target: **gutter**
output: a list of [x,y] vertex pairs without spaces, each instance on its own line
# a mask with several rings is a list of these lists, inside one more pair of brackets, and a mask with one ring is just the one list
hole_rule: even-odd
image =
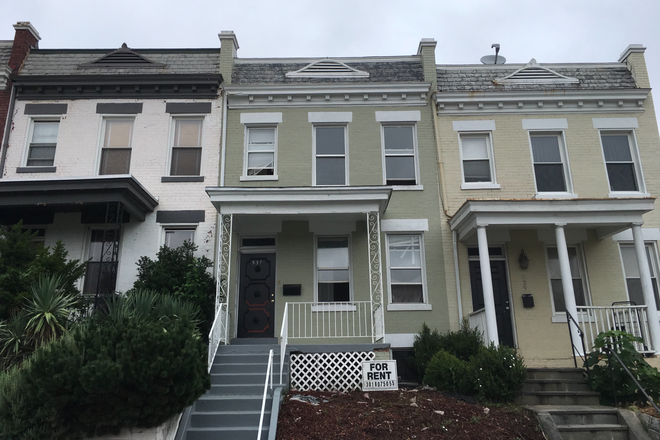
[[15,103],[16,87],[13,83],[10,98],[10,103],[8,109],[4,133],[2,142],[1,151],[2,151],[0,161],[0,179],[3,178],[8,147],[9,145],[8,141],[11,127],[13,119],[13,115]]

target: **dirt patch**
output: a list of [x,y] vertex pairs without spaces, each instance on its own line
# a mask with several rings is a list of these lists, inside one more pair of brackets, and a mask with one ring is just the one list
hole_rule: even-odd
[[468,401],[459,400],[455,395],[451,397],[432,390],[413,389],[387,392],[360,392],[342,393],[320,392],[292,392],[286,397],[279,415],[277,433],[277,440],[374,439],[414,439],[525,440],[543,440],[544,438],[535,415],[522,408],[513,406],[485,406]]

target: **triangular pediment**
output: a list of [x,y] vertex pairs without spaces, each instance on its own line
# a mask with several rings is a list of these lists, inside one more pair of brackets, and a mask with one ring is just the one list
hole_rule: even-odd
[[293,78],[365,78],[369,77],[369,73],[365,71],[361,71],[351,67],[344,63],[329,59],[325,59],[310,64],[296,71],[286,73],[286,77]]
[[129,68],[144,68],[163,67],[164,64],[154,62],[127,47],[126,42],[120,48],[89,63],[81,64],[81,67],[91,68],[92,67]]
[[505,77],[494,80],[494,84],[542,84],[565,83],[579,83],[579,79],[568,77],[548,68],[539,65],[534,58],[529,63],[522,68]]

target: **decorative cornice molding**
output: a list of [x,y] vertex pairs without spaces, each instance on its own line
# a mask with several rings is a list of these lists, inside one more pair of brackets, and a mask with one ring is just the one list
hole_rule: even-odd
[[523,114],[570,113],[635,113],[644,111],[643,105],[651,89],[635,89],[633,90],[605,90],[583,91],[561,90],[547,90],[516,92],[439,92],[435,94],[436,111],[438,115],[467,115],[504,114],[508,113]]
[[413,84],[379,84],[371,85],[367,84],[335,85],[322,84],[316,85],[302,85],[240,86],[226,86],[229,109],[237,109],[278,107],[296,107],[371,106],[423,106],[427,104],[427,98],[430,87],[430,83],[417,83]]
[[546,67],[539,65],[533,57],[528,64],[503,78],[496,79],[492,82],[499,85],[502,84],[550,84],[561,83],[559,84],[579,83],[579,79],[566,76]]
[[286,73],[286,78],[369,78],[369,72],[359,70],[351,67],[344,63],[331,59],[324,59],[309,64],[306,66],[296,71]]

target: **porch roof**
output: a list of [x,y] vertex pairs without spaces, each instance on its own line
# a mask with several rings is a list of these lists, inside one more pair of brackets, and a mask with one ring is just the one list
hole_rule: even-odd
[[549,199],[545,200],[535,199],[467,200],[449,221],[452,230],[457,231],[459,240],[469,239],[476,231],[477,226],[526,229],[538,229],[551,228],[557,225],[579,229],[595,229],[598,238],[604,238],[627,229],[634,224],[643,224],[643,214],[653,210],[655,197],[639,198],[581,199]]
[[158,204],[157,199],[152,195],[132,175],[119,175],[117,176],[103,176],[72,178],[31,179],[0,179],[0,218],[14,215],[20,211],[37,209],[46,212],[59,212],[80,211],[86,206],[109,202],[121,202],[126,210],[131,216],[139,221],[144,221],[146,214],[152,212]]
[[235,187],[207,187],[206,190],[212,203],[220,214],[288,215],[341,214],[360,214],[377,211],[382,215],[387,208],[393,188],[389,186],[349,186],[347,187],[262,187],[257,188]]

